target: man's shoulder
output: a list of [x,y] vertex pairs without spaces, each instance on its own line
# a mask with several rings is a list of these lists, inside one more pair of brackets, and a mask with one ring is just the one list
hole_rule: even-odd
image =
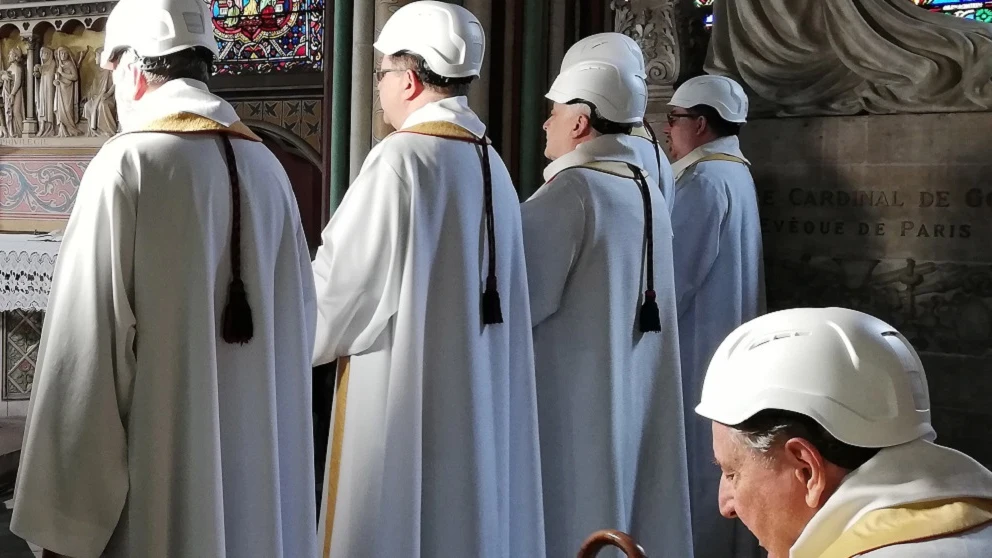
[[678,190],[687,187],[718,189],[723,190],[731,190],[746,186],[753,186],[753,179],[747,166],[737,162],[717,160],[699,162],[688,170],[676,183]]
[[[456,147],[472,145],[466,142],[410,132],[398,131],[389,135],[377,144],[369,153],[363,166],[363,172],[373,171],[380,168],[389,167],[399,173],[404,169],[414,168],[423,170],[438,167],[446,167],[451,165],[453,161],[465,161],[465,153]],[[490,158],[493,163],[497,163],[499,158],[497,153]]]
[[[558,173],[551,182],[557,187],[571,189],[575,194],[584,196],[611,195],[617,193],[617,188],[629,185],[633,192],[637,192],[639,197],[639,190],[633,176],[628,176],[629,171],[622,166],[617,167],[605,166],[600,167],[594,166],[576,166],[564,170]],[[649,184],[653,184],[653,180],[649,178]]]

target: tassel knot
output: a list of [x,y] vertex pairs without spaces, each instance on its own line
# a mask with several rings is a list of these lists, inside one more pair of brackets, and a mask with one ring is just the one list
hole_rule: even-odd
[[491,276],[487,278],[485,291],[482,300],[482,317],[484,325],[503,324],[503,316],[501,310],[501,303],[499,293],[497,287],[497,281],[495,276]]
[[222,315],[222,336],[227,343],[236,344],[246,344],[253,338],[253,323],[251,311],[244,284],[239,278],[230,282],[227,302]]
[[654,290],[649,290],[644,293],[644,301],[640,310],[640,330],[643,332],[660,332],[661,328],[659,308],[656,299],[656,294]]

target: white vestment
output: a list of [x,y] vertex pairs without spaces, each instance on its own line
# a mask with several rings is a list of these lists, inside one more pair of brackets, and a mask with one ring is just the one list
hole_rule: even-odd
[[672,217],[674,236],[675,270],[688,452],[690,489],[696,557],[717,558],[757,556],[757,545],[739,521],[723,519],[718,512],[718,492],[721,473],[713,461],[711,424],[692,411],[700,400],[703,380],[710,360],[719,345],[734,329],[765,311],[762,241],[754,181],[746,165],[738,162],[701,159],[714,155],[729,155],[743,159],[737,137],[725,137],[700,147],[672,165],[677,179]]
[[[386,138],[370,152],[360,173],[323,234],[323,243],[313,264],[318,296],[318,319],[315,364],[350,355],[349,380],[338,389],[334,418],[320,528],[325,554],[337,558],[544,557],[539,448],[530,312],[518,199],[505,166],[490,146],[497,271],[504,323],[483,325],[481,305],[488,260],[481,148],[473,143],[401,131]],[[409,116],[402,129],[438,122],[453,124],[479,138],[486,128],[469,108],[465,96],[429,104]]]
[[[638,165],[633,145],[649,143],[631,136],[607,135],[586,143],[552,163],[545,171],[546,182],[522,207],[525,245],[533,316],[544,489],[546,537],[549,557],[573,556],[587,535],[609,527],[631,533],[652,557],[692,557],[671,230],[667,207],[652,180],[648,179],[653,212],[654,278],[661,321],[661,332],[642,332],[639,328],[639,311],[646,287],[645,208],[642,195],[626,164]],[[589,164],[615,168],[622,176],[587,168]]]
[[[887,520],[858,524],[871,512],[927,502],[946,502],[964,499],[992,499],[992,473],[969,457],[956,451],[921,439],[910,443],[884,449],[861,467],[849,474],[807,525],[790,551],[790,558],[818,558],[837,555],[834,546],[842,535],[858,534],[857,539],[869,540],[872,532],[894,531],[902,527],[902,538],[918,540],[871,550],[857,555],[873,558],[986,558],[992,554],[992,522],[959,533],[960,527],[951,523],[949,528],[934,521],[927,522],[915,536],[899,523],[908,519],[904,513],[891,516]],[[862,547],[874,548],[878,545],[861,542]],[[942,527],[949,534],[939,534]]]
[[674,196],[675,180],[671,163],[667,155],[662,149],[660,145],[655,143],[644,128],[635,128],[635,132],[631,136],[637,139],[629,144],[634,148],[637,163],[640,168],[644,169],[648,176],[654,184],[657,184],[663,195],[670,215],[674,205]]
[[[316,540],[310,364],[315,317],[314,295],[307,248],[293,191],[279,162],[263,144],[231,136],[241,183],[242,274],[253,316],[254,338],[244,346],[223,342],[219,330],[231,278],[232,194],[222,141],[217,133],[182,134],[143,132],[121,134],[105,144],[85,173],[59,255],[46,316],[19,471],[11,531],[29,541],[61,554],[79,558],[103,556],[130,557],[292,558],[316,556]],[[134,129],[171,114],[189,113],[220,128],[243,127],[231,106],[194,80],[175,80],[146,95],[135,107]]]

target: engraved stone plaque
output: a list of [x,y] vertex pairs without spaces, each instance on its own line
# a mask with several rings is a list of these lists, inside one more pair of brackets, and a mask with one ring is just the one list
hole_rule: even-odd
[[992,113],[967,114],[878,116],[760,120],[747,124],[743,138],[745,154],[753,161],[767,256],[796,258],[808,254],[841,258],[910,258],[929,261],[992,262],[992,162],[987,141],[992,138]]

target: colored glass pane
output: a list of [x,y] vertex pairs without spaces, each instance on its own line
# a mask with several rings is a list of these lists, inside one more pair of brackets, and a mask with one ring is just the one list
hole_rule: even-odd
[[933,12],[942,13],[965,19],[971,19],[987,23],[992,23],[992,0],[972,1],[950,0],[910,0],[918,5]]
[[236,75],[302,71],[319,71],[323,69],[324,0],[204,0],[210,6],[214,31],[220,53],[216,68],[218,74]]

